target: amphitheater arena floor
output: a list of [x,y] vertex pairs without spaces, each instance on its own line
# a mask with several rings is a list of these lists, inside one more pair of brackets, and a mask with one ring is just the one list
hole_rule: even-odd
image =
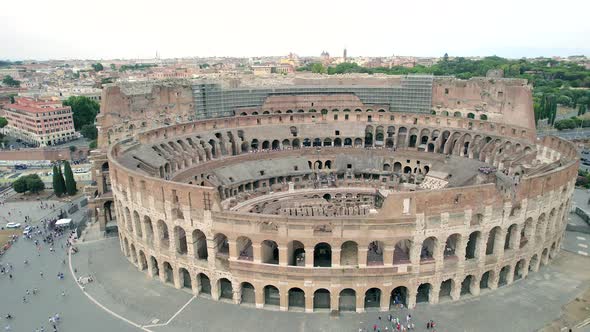
[[[337,318],[330,317],[328,313],[315,313],[309,314],[263,310],[214,301],[199,297],[192,299],[192,294],[171,287],[149,277],[129,263],[120,252],[117,238],[79,244],[80,252],[72,257],[73,266],[78,270],[78,275],[92,274],[96,281],[86,287],[86,292],[107,308],[150,331],[355,331],[372,328],[379,315],[385,317],[388,313],[346,313]],[[427,320],[432,319],[438,323],[437,331],[535,331],[560,316],[562,307],[590,286],[590,258],[562,250],[557,258],[548,266],[542,267],[538,273],[531,273],[526,279],[474,298],[469,298],[451,303],[442,303],[435,305],[418,305],[411,313],[416,325],[423,329]],[[405,317],[407,312],[403,309],[392,312],[397,317]],[[93,331],[90,325],[88,331]]]

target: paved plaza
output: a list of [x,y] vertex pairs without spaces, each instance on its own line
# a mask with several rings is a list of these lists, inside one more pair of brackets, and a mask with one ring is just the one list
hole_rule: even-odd
[[[65,238],[56,245],[54,254],[43,246],[39,256],[33,242],[21,238],[0,260],[13,265],[12,280],[6,275],[0,276],[0,309],[2,329],[9,323],[13,331],[35,331],[43,326],[46,331],[53,331],[47,319],[57,312],[62,318],[57,331],[171,331],[359,331],[359,327],[371,331],[379,316],[386,317],[387,313],[372,312],[361,314],[347,313],[335,318],[326,313],[304,313],[263,310],[197,297],[183,290],[179,290],[148,277],[144,272],[140,272],[122,256],[117,238],[113,238],[76,244],[80,252],[71,256],[71,265],[65,250],[61,246]],[[543,266],[538,273],[532,273],[524,280],[520,280],[509,286],[474,297],[433,305],[422,304],[410,311],[418,331],[425,331],[425,322],[431,318],[437,322],[437,331],[535,331],[561,316],[562,306],[573,300],[590,285],[590,257],[563,249],[556,259],[548,266]],[[1,207],[3,217],[7,211],[21,215],[18,211],[31,216],[34,221],[47,216],[51,211],[38,209],[39,202],[14,202]],[[82,290],[74,280],[72,273],[81,276],[91,275],[95,280]],[[578,247],[579,239],[568,232],[564,246]],[[395,310],[392,315],[405,319],[407,310]],[[26,295],[26,290],[39,289],[38,295]],[[65,273],[65,280],[59,280],[56,275],[60,272]],[[3,317],[9,312],[15,317],[9,321]],[[79,219],[83,210],[72,216]],[[56,209],[61,208],[63,203],[56,202]],[[25,266],[24,259],[29,259],[29,264]],[[23,304],[23,295],[27,301]]]

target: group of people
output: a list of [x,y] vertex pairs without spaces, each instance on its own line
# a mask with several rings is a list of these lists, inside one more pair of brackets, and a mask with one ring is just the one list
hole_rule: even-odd
[[[379,316],[377,322],[373,324],[372,329],[373,332],[396,331],[396,332],[407,331],[415,330],[415,325],[412,319],[412,314],[406,314],[405,322],[401,319],[392,315],[393,314],[388,314],[387,319],[384,321],[381,316]],[[358,332],[364,332],[362,328]],[[431,322],[434,324],[434,322],[430,321]],[[428,329],[431,327],[427,327]]]

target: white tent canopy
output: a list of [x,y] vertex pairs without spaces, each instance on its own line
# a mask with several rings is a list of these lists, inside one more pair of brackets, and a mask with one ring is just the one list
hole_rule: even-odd
[[72,221],[72,219],[60,219],[56,222],[55,226],[67,226],[71,225]]

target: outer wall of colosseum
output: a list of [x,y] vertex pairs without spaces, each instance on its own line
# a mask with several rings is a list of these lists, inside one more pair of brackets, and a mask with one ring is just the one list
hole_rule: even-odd
[[[352,98],[333,106],[329,96],[318,96],[315,103],[325,103],[326,112],[291,114],[246,110],[235,117],[184,123],[163,127],[158,124],[140,125],[151,120],[137,111],[153,115],[151,121],[171,115],[158,113],[164,104],[181,109],[179,122],[187,122],[192,105],[183,86],[148,91],[146,95],[127,96],[115,88],[105,89],[101,128],[103,153],[95,151],[95,198],[92,202],[100,223],[117,222],[122,252],[143,272],[175,287],[210,298],[269,309],[315,311],[336,310],[345,311],[384,310],[401,303],[413,308],[417,303],[455,300],[508,285],[547,264],[558,253],[570,206],[578,164],[576,150],[570,143],[551,136],[536,140],[529,87],[508,82],[486,83],[454,80],[433,85],[433,114],[394,113],[360,104]],[[218,186],[210,175],[217,169],[259,160],[293,160],[299,157],[310,161],[309,174],[345,175],[347,166],[338,163],[343,154],[355,161],[348,168],[368,157],[401,163],[401,177],[388,164],[379,164],[380,169],[361,170],[369,175],[363,180],[345,177],[330,189],[332,194],[347,193],[354,187],[390,190],[377,210],[372,214],[284,216],[233,210],[228,203],[315,188],[311,179],[299,173],[285,173],[233,185]],[[414,181],[430,161],[442,165],[449,162],[482,163],[496,167],[500,173],[481,183],[431,190],[403,190],[414,186],[399,179]],[[303,108],[301,99],[272,100],[274,107]],[[139,161],[142,149],[161,151],[150,161]],[[487,121],[468,116],[470,112],[485,112]],[[332,167],[319,170],[313,165],[329,162]],[[353,110],[345,120],[344,109]],[[182,96],[183,102],[169,102]]]

